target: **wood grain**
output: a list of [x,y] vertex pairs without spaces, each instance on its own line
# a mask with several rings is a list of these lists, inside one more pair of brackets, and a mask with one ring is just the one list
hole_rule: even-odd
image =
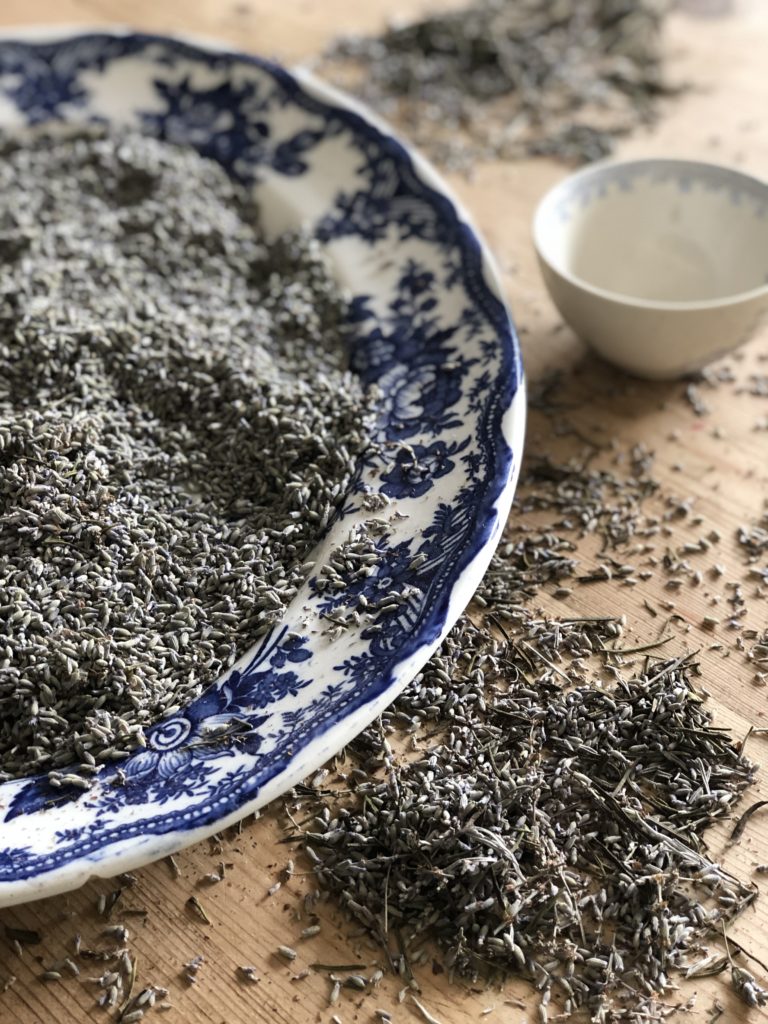
[[[768,432],[753,429],[757,420],[768,416],[768,400],[738,392],[750,373],[768,373],[768,333],[764,332],[729,362],[737,380],[702,392],[712,411],[706,418],[693,414],[681,384],[649,384],[625,378],[595,360],[558,320],[538,277],[529,237],[530,216],[539,197],[565,172],[551,162],[534,160],[480,167],[472,179],[450,181],[495,250],[521,334],[531,384],[556,367],[564,369],[573,403],[568,416],[581,433],[600,442],[615,439],[621,448],[641,441],[657,453],[655,472],[664,495],[693,496],[706,528],[717,527],[724,539],[700,561],[705,583],[675,594],[676,610],[691,627],[677,642],[679,649],[698,647],[715,719],[743,736],[750,725],[768,725],[768,690],[754,685],[754,671],[726,629],[712,635],[699,627],[703,616],[724,605],[729,581],[745,580],[744,559],[734,538],[738,525],[758,519],[768,493]],[[344,994],[335,1010],[328,1009],[329,980],[318,972],[300,981],[292,978],[312,961],[373,963],[376,955],[327,904],[321,905],[322,934],[299,942],[301,898],[312,882],[301,870],[273,896],[266,895],[291,853],[281,839],[278,809],[215,843],[204,843],[178,856],[182,877],[173,880],[166,862],[139,871],[136,889],[124,896],[124,905],[147,908],[149,917],[130,919],[142,980],[168,987],[175,1009],[166,1019],[197,1024],[306,1024],[339,1015],[344,1023],[372,1021],[375,1006],[391,1010],[395,1021],[415,1020],[413,1008],[397,1004],[398,982],[388,978],[374,994]],[[734,3],[688,3],[668,21],[667,45],[673,77],[692,84],[686,94],[667,103],[660,123],[623,143],[623,154],[669,154],[718,159],[764,175],[768,172],[768,80],[764,64],[768,46],[768,4],[763,0],[740,0]],[[310,58],[337,32],[376,28],[386,16],[414,14],[425,5],[417,0],[315,3],[310,0],[164,0],[3,0],[0,25],[129,22],[141,28],[208,35],[289,62]],[[0,1024],[76,1024],[107,1019],[94,1005],[94,986],[85,980],[41,983],[41,963],[61,958],[74,932],[82,932],[84,944],[96,939],[103,924],[94,912],[97,896],[113,886],[100,880],[75,893],[0,912],[0,923],[41,929],[43,944],[26,948],[21,959],[0,943],[0,982],[14,974],[17,983],[0,997]],[[481,1019],[491,1024],[533,1022],[535,1002],[523,983],[485,992],[451,984],[427,970],[420,979],[424,1002],[443,1024]],[[727,825],[711,833],[709,850],[733,871],[764,886],[753,866],[768,859],[768,816],[755,815],[740,845],[726,846]],[[724,1007],[721,1023],[763,1020],[763,1011],[746,1011],[720,978],[683,985],[678,1001],[698,996],[691,1024],[708,1021],[714,998]],[[658,574],[640,587],[618,591],[631,638],[644,641],[658,635],[659,619],[651,619],[643,604],[670,599]],[[597,585],[579,590],[564,602],[546,597],[544,606],[553,613],[615,614],[617,588]],[[768,963],[768,899],[763,898],[732,929],[733,938]],[[528,436],[528,449],[561,457],[573,451],[574,438],[553,438],[551,422],[533,413]],[[768,798],[768,738],[751,739],[749,753],[764,769],[750,799]],[[768,607],[764,598],[751,600],[745,626],[768,627]],[[200,888],[197,882],[222,859],[232,865],[222,884]],[[194,987],[182,980],[181,965],[200,953],[206,958]],[[204,903],[212,922],[209,927],[190,914],[184,903],[193,890]],[[278,943],[297,945],[299,958],[288,967],[273,956]],[[237,980],[236,967],[252,963],[263,977],[256,985]],[[692,526],[680,521],[669,539],[671,546],[691,538]],[[705,572],[715,560],[727,568],[718,583]],[[587,565],[596,552],[585,542],[577,554]]]

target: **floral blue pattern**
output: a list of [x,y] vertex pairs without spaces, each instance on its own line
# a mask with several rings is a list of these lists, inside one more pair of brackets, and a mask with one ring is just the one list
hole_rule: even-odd
[[[401,143],[307,76],[295,75],[264,61],[163,37],[117,32],[61,36],[48,42],[0,40],[0,120],[22,123],[103,121],[134,124],[149,133],[197,148],[255,191],[270,231],[302,223],[322,241],[351,291],[352,369],[380,390],[378,430],[394,454],[386,463],[364,459],[346,504],[319,548],[318,563],[364,519],[379,518],[381,562],[371,575],[330,596],[311,577],[278,626],[191,706],[149,729],[147,748],[101,771],[92,790],[53,790],[41,776],[0,785],[0,904],[80,883],[95,871],[108,874],[179,847],[250,811],[295,782],[362,728],[406,684],[452,624],[490,557],[511,498],[522,442],[522,375],[515,332],[487,268],[482,246],[457,209]],[[334,641],[328,638],[324,616],[365,596],[373,608],[391,589],[404,590],[408,598],[395,609],[383,610]],[[364,495],[382,494],[380,512],[365,512]]]

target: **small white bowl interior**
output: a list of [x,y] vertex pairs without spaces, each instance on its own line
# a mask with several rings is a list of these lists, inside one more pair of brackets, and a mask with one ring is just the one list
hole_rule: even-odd
[[541,204],[534,225],[535,242],[543,258],[564,276],[601,292],[649,303],[697,304],[727,300],[768,286],[768,185],[737,171],[716,165],[676,160],[642,160],[624,163],[597,165],[569,178],[553,189]]

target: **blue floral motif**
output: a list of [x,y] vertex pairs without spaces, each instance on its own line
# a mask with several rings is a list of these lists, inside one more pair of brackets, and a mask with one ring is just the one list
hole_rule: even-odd
[[[382,557],[371,573],[336,593],[320,592],[315,576],[280,624],[199,699],[147,731],[147,747],[100,771],[94,790],[54,789],[41,777],[0,786],[0,900],[24,892],[25,878],[44,886],[66,870],[67,885],[85,879],[100,861],[119,872],[119,855],[136,839],[147,859],[259,803],[267,783],[272,790],[333,751],[324,744],[342,722],[364,725],[376,700],[394,695],[407,681],[401,670],[448,631],[456,614],[456,584],[498,533],[500,497],[508,493],[521,438],[513,454],[501,428],[522,381],[516,338],[506,310],[487,281],[481,245],[450,200],[424,178],[404,145],[312,85],[267,62],[156,36],[118,32],[67,36],[47,43],[0,42],[0,96],[29,122],[126,119],[125,87],[110,85],[110,73],[138,75],[140,101],[128,118],[146,132],[195,147],[255,190],[256,199],[268,207],[275,189],[301,206],[317,173],[322,201],[301,219],[343,264],[343,247],[350,243],[383,273],[359,277],[350,305],[351,367],[364,381],[380,388],[377,431],[392,455],[386,462],[365,458],[328,531],[337,540],[364,514],[362,496],[379,493],[395,510],[377,541]],[[373,612],[336,646],[323,636],[322,616],[357,602],[364,595]],[[328,188],[328,159],[330,151],[338,186]],[[394,609],[385,599],[393,590],[406,596]]]
[[[253,167],[264,162],[268,151],[269,124],[258,115],[268,104],[268,99],[260,98],[255,83],[247,82],[238,87],[228,81],[204,91],[191,89],[189,75],[178,81],[170,82],[157,81],[156,88],[159,96],[164,100],[165,108],[161,113],[148,112],[143,114],[143,128],[150,133],[161,135],[168,141],[193,147],[203,154],[222,163],[230,169],[237,167]],[[247,175],[237,174],[242,179]]]
[[455,465],[453,457],[466,449],[470,442],[469,437],[463,440],[447,443],[441,440],[435,441],[428,445],[414,445],[399,449],[390,467],[381,473],[382,486],[380,491],[390,497],[403,497],[418,498],[430,490],[438,479],[452,472]]
[[354,128],[364,128],[358,143],[361,162],[358,168],[358,176],[363,186],[355,191],[340,192],[334,208],[318,222],[317,235],[323,242],[352,235],[374,247],[394,231],[401,242],[416,238],[428,241],[441,249],[441,263],[447,284],[454,282],[461,269],[461,252],[455,248],[461,228],[457,224],[453,204],[444,196],[434,192],[428,199],[424,196],[410,158],[402,145],[396,139],[378,134],[370,138],[370,127],[358,117]]
[[89,94],[78,76],[85,69],[102,71],[112,58],[126,53],[125,40],[105,38],[97,53],[84,37],[72,40],[70,46],[41,45],[33,52],[27,44],[4,41],[0,55],[0,90],[24,115],[28,124],[38,124],[54,119],[67,119],[73,108],[85,108]]
[[82,793],[71,786],[63,790],[52,787],[44,778],[36,778],[20,789],[10,802],[8,811],[5,816],[5,822],[10,821],[17,816],[45,810],[76,800]]
[[[270,634],[258,647],[245,671],[234,670],[218,684],[211,687],[185,711],[163,720],[147,732],[147,746],[124,761],[103,770],[100,778],[114,786],[103,799],[103,809],[115,811],[122,806],[151,801],[160,805],[181,795],[195,796],[216,771],[213,762],[240,752],[256,757],[264,740],[259,730],[268,716],[253,714],[254,710],[267,707],[279,690],[281,695],[296,693],[305,684],[292,672],[277,675],[275,669],[309,660],[308,637],[294,636],[287,638],[284,626]],[[39,777],[21,789],[13,799],[5,820],[73,801],[82,796],[82,791],[73,787],[55,788]]]
[[[461,427],[464,419],[453,411],[462,396],[468,373],[478,360],[467,358],[453,342],[457,334],[457,325],[441,326],[437,294],[441,287],[434,272],[409,259],[398,282],[397,290],[384,316],[376,317],[366,297],[358,297],[353,306],[353,318],[357,329],[351,357],[352,368],[366,381],[377,383],[383,393],[381,415],[389,440],[406,440],[421,432],[436,435]],[[368,322],[374,324],[366,334],[365,327]],[[414,497],[425,492],[424,486]]]

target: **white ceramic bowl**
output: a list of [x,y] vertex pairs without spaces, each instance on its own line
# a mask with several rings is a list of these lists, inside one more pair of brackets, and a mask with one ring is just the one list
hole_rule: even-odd
[[598,163],[565,179],[544,196],[535,213],[532,233],[545,283],[563,319],[603,357],[637,376],[661,379],[685,375],[743,342],[768,308],[768,184],[728,167],[674,158]]

